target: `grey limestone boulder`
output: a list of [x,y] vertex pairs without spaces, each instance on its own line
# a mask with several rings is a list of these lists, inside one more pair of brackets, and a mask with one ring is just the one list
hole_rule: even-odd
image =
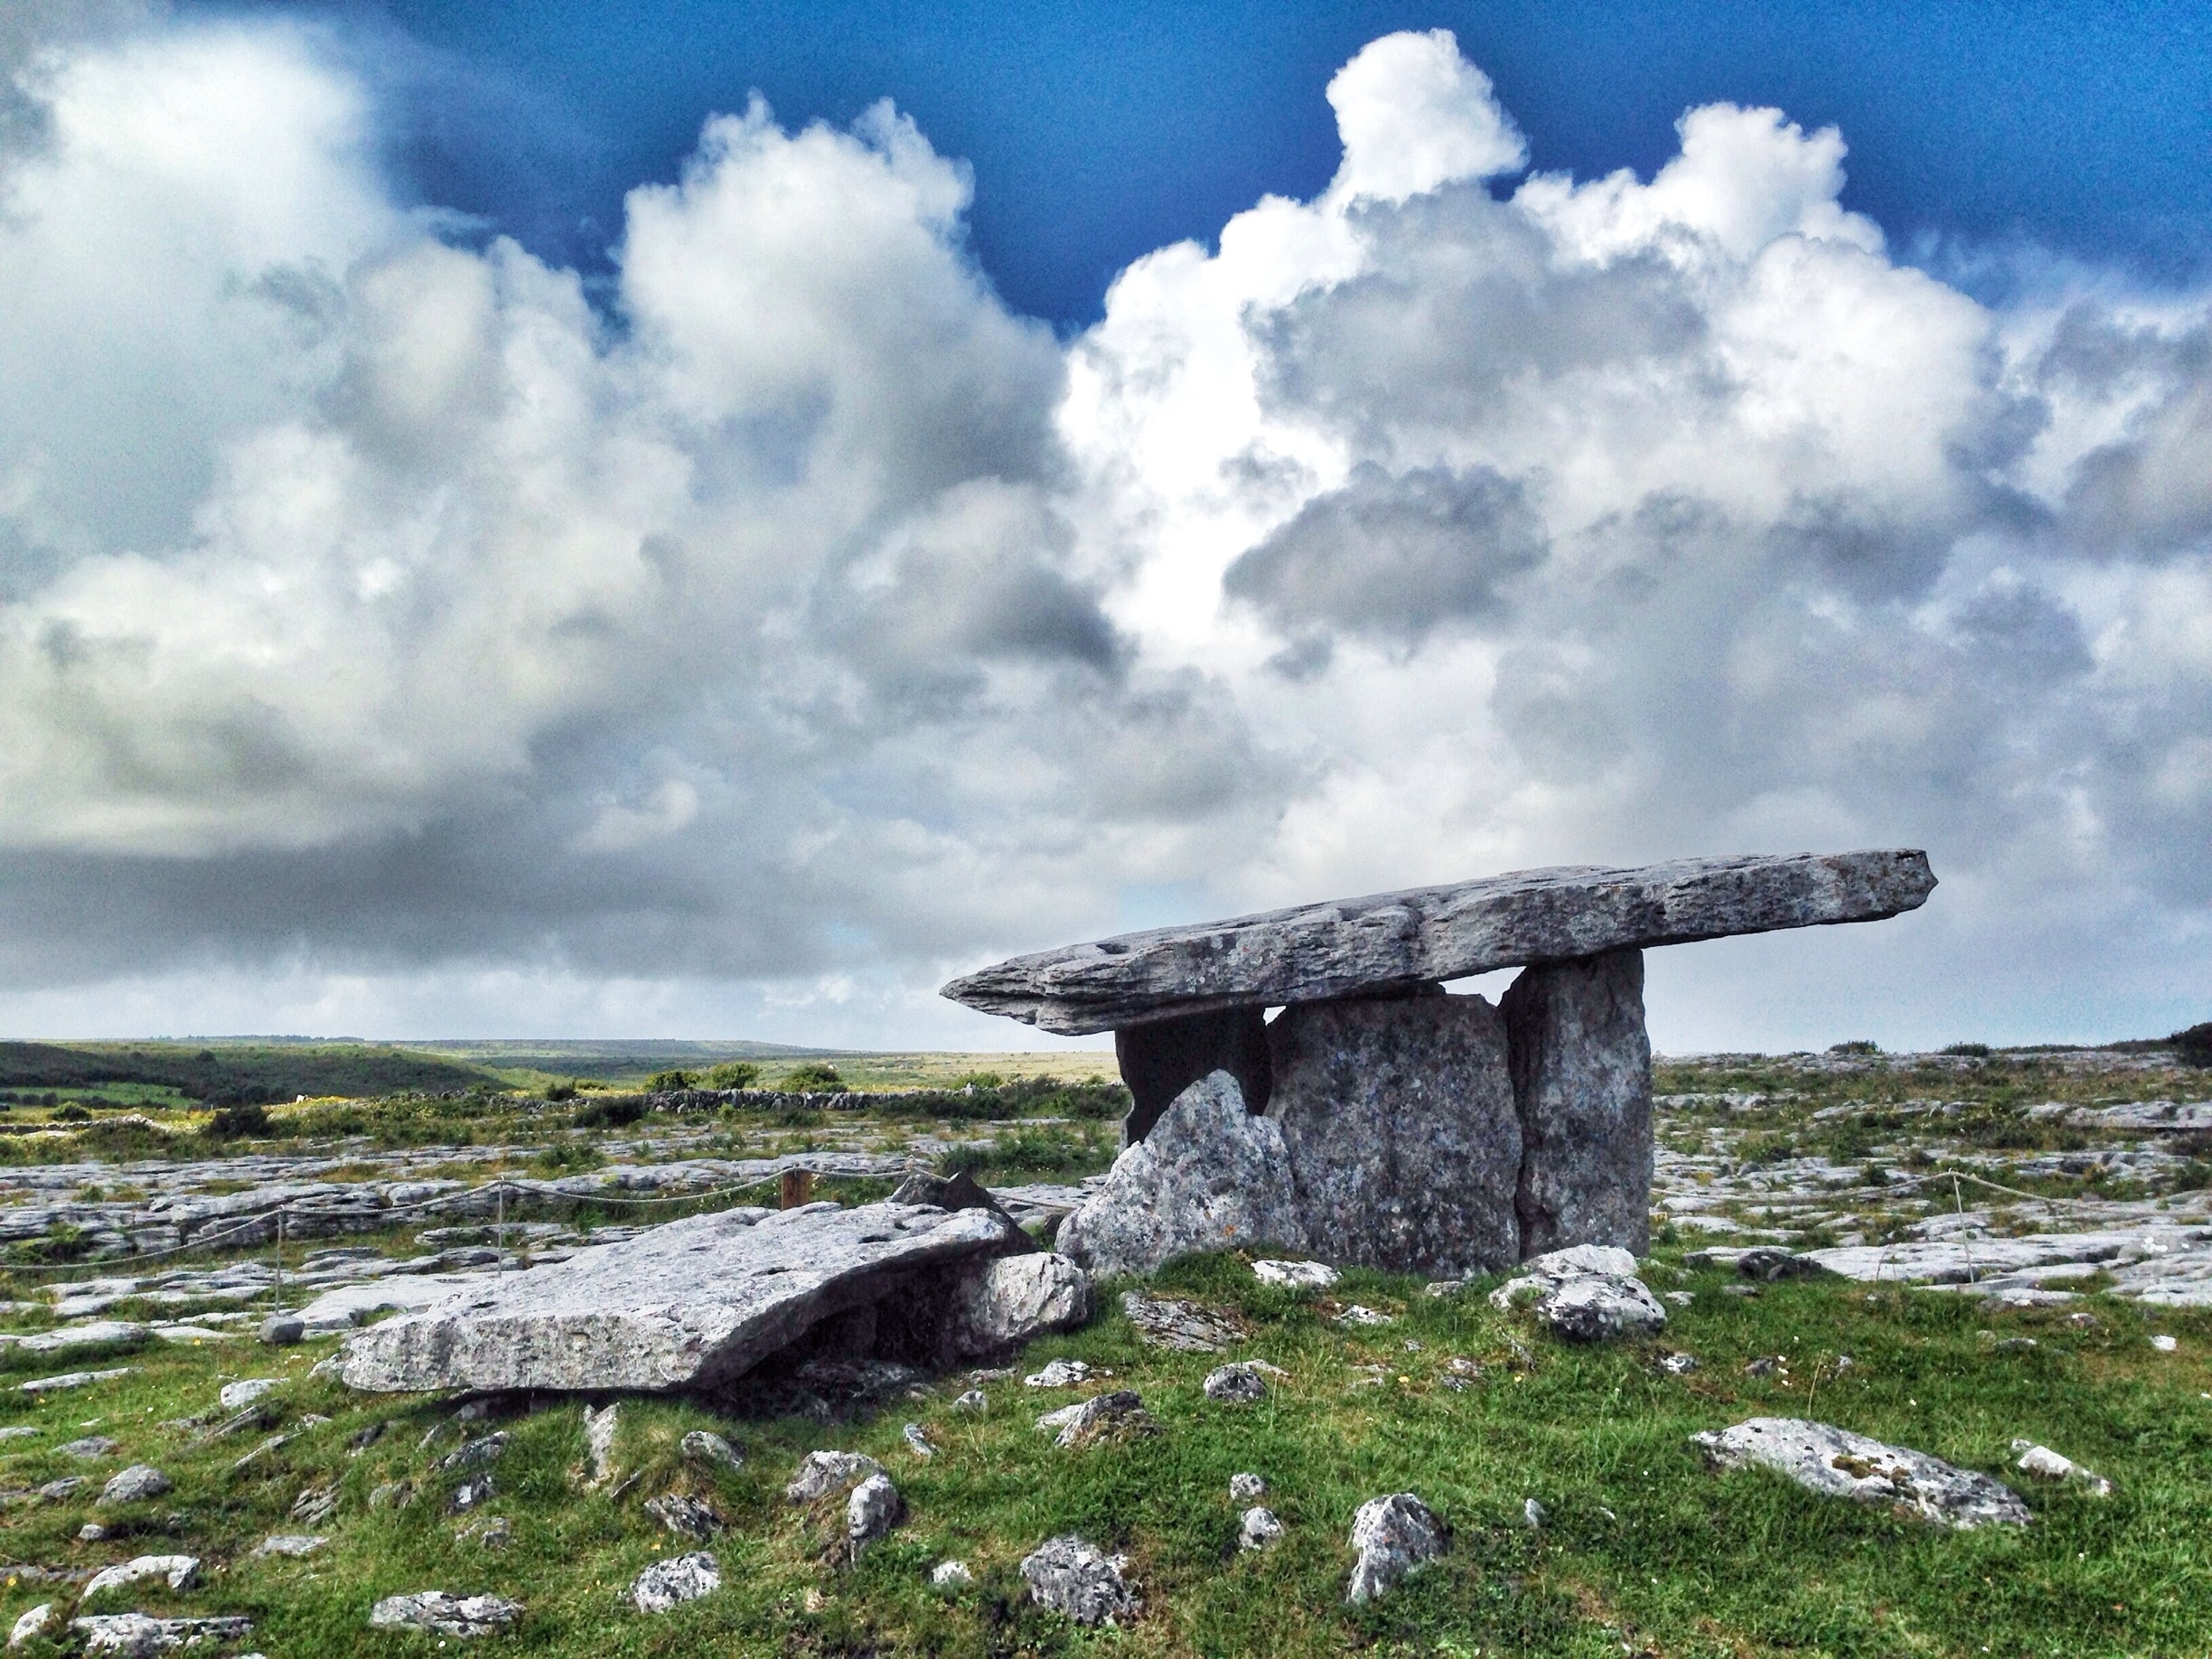
[[1503,1309],[1524,1308],[1557,1334],[1571,1341],[1606,1341],[1655,1334],[1668,1324],[1664,1308],[1635,1274],[1636,1261],[1627,1251],[1617,1246],[1581,1245],[1551,1251],[1523,1264],[1523,1273],[1491,1293],[1491,1303]]
[[722,1518],[709,1504],[699,1499],[684,1495],[671,1494],[648,1500],[644,1505],[645,1511],[669,1532],[700,1542],[706,1542],[724,1527]]
[[784,1490],[787,1500],[795,1503],[811,1503],[848,1489],[869,1476],[885,1473],[880,1464],[869,1456],[854,1452],[819,1450],[810,1453]]
[[1119,1155],[1104,1184],[1088,1195],[1063,1223],[1055,1242],[1060,1251],[1100,1277],[1149,1273],[1176,1255],[1270,1243],[1304,1248],[1283,1133],[1270,1119],[1249,1114],[1241,1087],[1229,1073],[1217,1070],[1186,1088],[1162,1114],[1148,1137]]
[[680,1445],[683,1456],[694,1461],[716,1465],[733,1469],[743,1467],[744,1458],[731,1442],[719,1434],[706,1430],[693,1430],[685,1434]]
[[1444,1524],[1415,1494],[1403,1492],[1371,1499],[1356,1511],[1349,1539],[1358,1557],[1347,1589],[1346,1602],[1359,1606],[1388,1593],[1411,1572],[1449,1550],[1449,1534]]
[[1765,1467],[1821,1495],[1844,1497],[1963,1531],[1992,1524],[2027,1524],[2033,1514],[2016,1493],[1989,1476],[1960,1468],[1922,1452],[1891,1445],[1827,1424],[1799,1419],[1762,1417],[1690,1437],[1714,1467],[1726,1468]]
[[1091,1276],[1066,1255],[1043,1252],[987,1260],[964,1268],[953,1279],[946,1317],[946,1345],[951,1358],[973,1358],[1026,1343],[1041,1336],[1078,1327],[1091,1317]]
[[1642,952],[1626,949],[1579,961],[1528,968],[1509,987],[1500,1005],[1510,1036],[1512,1079],[1523,1143],[1516,1195],[1523,1254],[1534,1256],[1568,1244],[1616,1244],[1641,1256],[1648,1251],[1652,1164],[1651,1051],[1645,1023]]
[[1251,1404],[1265,1399],[1268,1392],[1266,1380],[1255,1364],[1238,1362],[1218,1367],[1206,1376],[1202,1386],[1208,1400],[1225,1404]]
[[554,1264],[513,1273],[416,1315],[403,1316],[352,1335],[344,1348],[341,1375],[353,1388],[380,1391],[451,1389],[659,1392],[708,1386],[733,1379],[823,1322],[872,1308],[881,1298],[914,1303],[917,1279],[959,1263],[1029,1251],[1034,1245],[1003,1214],[984,1208],[956,1211],[885,1203],[846,1209],[825,1204],[758,1217],[759,1212],[711,1214],[671,1223]]
[[208,1644],[239,1642],[252,1631],[251,1620],[237,1616],[158,1617],[136,1611],[118,1614],[85,1616],[70,1620],[70,1629],[82,1640],[87,1655],[112,1655],[118,1659],[145,1659]]
[[1486,999],[1439,994],[1317,1003],[1289,1008],[1269,1027],[1274,1082],[1268,1117],[1280,1127],[1305,1248],[1327,1261],[1436,1278],[1499,1270],[1520,1259],[1514,1194],[1523,1153],[1503,1021]]
[[172,1590],[183,1590],[199,1579],[200,1559],[183,1554],[145,1555],[101,1569],[87,1582],[80,1598],[83,1602],[113,1590],[128,1588],[149,1579],[161,1579]]
[[627,1597],[642,1613],[661,1613],[717,1590],[722,1581],[718,1561],[710,1552],[696,1551],[650,1565],[632,1582]]
[[1279,1540],[1284,1530],[1281,1522],[1271,1511],[1263,1506],[1254,1506],[1245,1511],[1241,1517],[1239,1533],[1239,1549],[1247,1551],[1264,1550]]
[[855,1559],[869,1544],[891,1532],[905,1515],[905,1504],[895,1486],[885,1473],[877,1472],[862,1480],[848,1495],[846,1512],[848,1546]]
[[516,1602],[490,1595],[454,1596],[441,1590],[433,1589],[387,1598],[375,1603],[369,1620],[372,1628],[420,1630],[450,1636],[469,1637],[500,1633],[511,1627],[524,1609]]
[[172,1490],[173,1483],[162,1471],[149,1465],[139,1464],[129,1467],[109,1478],[103,1487],[98,1501],[101,1505],[118,1505],[145,1501],[163,1495]]
[[1083,1626],[1113,1624],[1139,1611],[1142,1599],[1125,1578],[1127,1557],[1105,1554],[1078,1536],[1068,1533],[1048,1541],[1022,1561],[1019,1569],[1034,1602],[1061,1613]]

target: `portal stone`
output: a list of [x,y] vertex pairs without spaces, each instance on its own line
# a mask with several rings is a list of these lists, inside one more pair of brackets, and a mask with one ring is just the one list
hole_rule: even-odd
[[1582,1244],[1617,1245],[1641,1258],[1649,1252],[1650,1183],[1654,1155],[1651,1120],[1651,1050],[1644,1021],[1642,952],[1629,950],[1523,970],[1500,1004],[1510,1036],[1512,1074],[1523,1144],[1516,1198],[1523,1257]]
[[1183,1091],[1217,1068],[1236,1078],[1249,1112],[1264,1111],[1271,1091],[1264,1011],[1253,1007],[1217,1010],[1125,1026],[1115,1032],[1115,1050],[1121,1074],[1134,1099],[1134,1107],[1123,1122],[1122,1144],[1125,1148],[1145,1139],[1162,1112]]
[[1426,995],[1380,1000],[1341,1000],[1292,1006],[1269,1027],[1274,1087],[1268,1115],[1281,1127],[1308,1251],[1323,1260],[1439,1279],[1502,1270],[1521,1258],[1514,1195],[1522,1154],[1504,1023],[1496,1008],[1478,996]]

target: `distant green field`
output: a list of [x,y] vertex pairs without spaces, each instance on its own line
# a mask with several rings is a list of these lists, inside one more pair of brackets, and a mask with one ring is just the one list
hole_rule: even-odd
[[144,1042],[58,1044],[0,1041],[0,1092],[42,1098],[45,1092],[148,1105],[190,1101],[222,1105],[288,1101],[300,1095],[364,1097],[412,1091],[436,1092],[504,1084],[486,1069],[445,1057],[364,1044]]

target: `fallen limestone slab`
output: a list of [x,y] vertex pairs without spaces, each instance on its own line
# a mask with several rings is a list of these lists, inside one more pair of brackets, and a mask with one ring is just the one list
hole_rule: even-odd
[[201,1562],[198,1557],[180,1554],[144,1555],[101,1569],[86,1585],[80,1597],[80,1603],[116,1589],[129,1588],[152,1578],[163,1580],[171,1590],[182,1590],[192,1585],[199,1577]]
[[1875,1245],[1840,1246],[1806,1251],[1801,1259],[1853,1280],[1958,1288],[1993,1297],[2038,1290],[2049,1281],[2080,1279],[2103,1270],[2114,1273],[2115,1293],[2169,1306],[2212,1306],[2212,1227],[2099,1228],[2069,1233],[2046,1233],[2008,1238],[1957,1237]]
[[120,1348],[142,1345],[152,1337],[151,1327],[142,1323],[108,1320],[96,1320],[80,1325],[61,1326],[47,1332],[27,1335],[0,1334],[0,1348],[11,1348],[23,1353],[42,1354],[64,1353],[86,1347]]
[[498,1275],[491,1273],[406,1275],[340,1285],[314,1298],[291,1316],[301,1322],[303,1337],[342,1334],[364,1325],[376,1315],[387,1312],[418,1313],[464,1293],[473,1291],[497,1280]]
[[372,1628],[416,1629],[457,1637],[469,1637],[502,1632],[510,1627],[524,1610],[519,1603],[489,1595],[454,1596],[436,1589],[384,1598],[373,1606],[369,1622]]
[[720,1214],[670,1223],[557,1264],[513,1273],[417,1314],[402,1316],[351,1336],[343,1348],[339,1374],[351,1387],[369,1391],[550,1389],[577,1392],[656,1392],[710,1386],[733,1380],[826,1320],[871,1308],[883,1298],[912,1304],[916,1282],[931,1269],[1033,1250],[1028,1237],[995,1209],[943,1210],[886,1203],[845,1209],[825,1203],[768,1215]]
[[960,1273],[952,1284],[944,1342],[950,1358],[978,1358],[1017,1346],[1044,1335],[1072,1329],[1087,1321],[1092,1310],[1090,1277],[1066,1255],[1042,1252],[989,1260]]
[[2017,1494],[1991,1476],[1955,1467],[1926,1454],[1809,1420],[1760,1417],[1721,1429],[1691,1436],[1711,1463],[1721,1468],[1766,1467],[1820,1495],[1844,1497],[1963,1531],[1992,1524],[2028,1524],[2033,1515]]
[[83,1638],[86,1654],[114,1654],[128,1659],[142,1659],[209,1643],[235,1643],[252,1632],[251,1620],[239,1616],[196,1617],[164,1618],[136,1612],[86,1616],[71,1619],[70,1628]]
[[1301,1003],[1390,987],[1456,979],[1504,967],[1565,961],[1619,951],[1791,928],[1883,919],[1919,906],[1936,885],[1924,851],[1873,850],[1837,854],[1694,858],[1633,868],[1556,867],[1291,908],[1192,926],[1157,929],[1015,958],[952,980],[941,992],[955,1002],[1066,1035],[1085,1035],[1214,1009]]

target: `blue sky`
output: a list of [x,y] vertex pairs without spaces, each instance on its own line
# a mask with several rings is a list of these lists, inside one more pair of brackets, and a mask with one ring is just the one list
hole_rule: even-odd
[[[1720,99],[1778,106],[1804,126],[1839,125],[1851,146],[1846,204],[1876,219],[1906,250],[1958,266],[2000,246],[2067,253],[2178,281],[2202,270],[2212,221],[2212,12],[2189,5],[1086,5],[577,4],[571,0],[399,0],[377,9],[336,5],[324,14],[368,28],[367,49],[421,75],[410,107],[419,135],[405,158],[426,200],[478,212],[563,262],[594,262],[619,228],[621,194],[639,180],[671,178],[708,113],[736,110],[758,89],[785,123],[845,122],[886,95],[977,173],[974,246],[1011,305],[1064,325],[1095,321],[1106,282],[1134,257],[1180,237],[1205,238],[1263,192],[1309,196],[1334,173],[1338,145],[1320,89],[1362,43],[1395,29],[1451,28],[1530,136],[1535,165],[1588,176],[1626,165],[1646,175],[1674,152],[1673,124],[1686,108]],[[392,50],[385,28],[446,58],[436,67]]]
[[999,1045],[1029,1034],[943,1003],[935,987],[993,957],[1143,925],[1549,865],[1880,846],[1926,848],[1943,886],[1894,923],[1658,952],[1648,994],[1663,1048],[2113,1038],[2212,1017],[2212,41],[2180,6],[805,7],[20,0],[0,10],[0,1031],[726,1036],[854,1046]]

